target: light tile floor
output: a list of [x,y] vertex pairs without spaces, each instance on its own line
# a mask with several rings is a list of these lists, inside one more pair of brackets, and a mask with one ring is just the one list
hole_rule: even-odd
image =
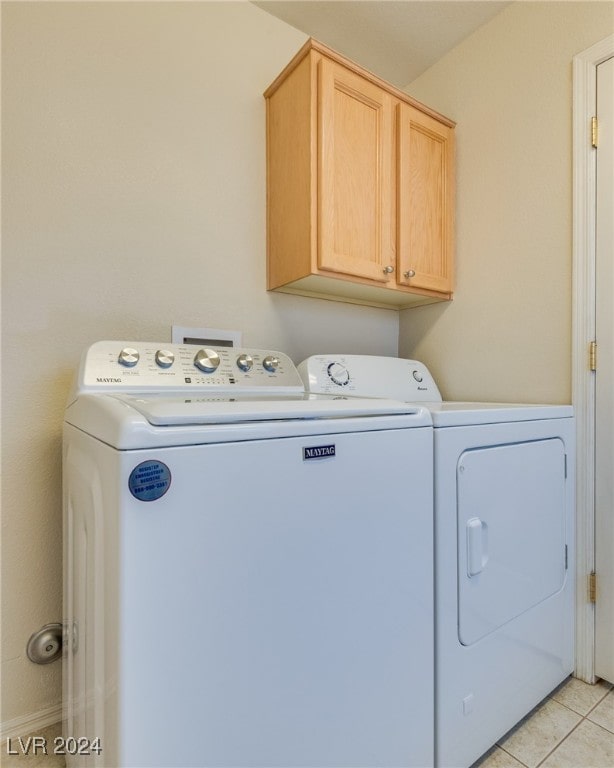
[[[558,688],[504,737],[471,768],[614,768],[614,691],[609,683],[600,682],[593,687],[572,677]],[[62,768],[65,764],[63,757],[49,755],[9,755],[6,741],[0,747],[0,768]],[[60,734],[60,724],[50,727],[36,735],[44,737],[51,752],[54,738]],[[10,750],[19,752],[19,742],[13,739]]]
[[557,689],[509,732],[485,755],[471,768],[559,768],[614,768],[614,691],[609,683],[601,682],[593,686],[571,677]]

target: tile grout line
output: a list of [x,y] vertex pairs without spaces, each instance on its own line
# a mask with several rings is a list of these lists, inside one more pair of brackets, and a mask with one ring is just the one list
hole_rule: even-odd
[[588,722],[604,731],[606,734],[610,735],[614,735],[614,731],[610,731],[607,727],[603,726],[598,723],[591,720],[587,717],[583,719],[588,721]]
[[586,717],[593,712],[593,710],[603,702],[612,691],[613,689],[611,686],[606,692],[604,696],[597,702],[595,704],[589,711],[586,716]]
[[[535,766],[530,766],[520,760],[520,758],[508,750],[503,746],[502,741],[514,731],[518,730],[525,723],[530,721],[536,713],[537,710],[549,701],[555,701],[549,696],[547,696],[526,715],[509,731],[500,738],[502,739],[495,742],[495,746],[499,748],[525,768],[536,768],[540,763]],[[566,734],[554,748],[555,750],[569,734]],[[581,715],[568,707],[564,707],[567,709],[582,717]],[[561,702],[554,702],[558,704]],[[573,728],[577,727],[578,724]],[[547,756],[552,753],[550,752]]]
[[571,711],[583,717],[587,717],[598,705],[602,703],[605,698],[614,690],[613,686],[609,687],[603,695],[592,705],[588,711],[584,714],[575,710],[569,705],[557,700],[557,699],[552,696],[547,697],[548,699],[562,705]]
[[[580,720],[556,745],[534,768],[538,768],[543,765],[546,760],[571,736],[584,721],[586,718],[582,716]],[[576,712],[575,714],[580,714]]]
[[[580,717],[580,719],[562,739],[533,767],[529,766],[520,760],[517,756],[510,752],[497,741],[496,746],[516,761],[525,768],[539,768],[571,735],[588,717],[593,711],[614,689],[614,687],[610,687],[592,706],[585,714],[578,712],[568,705],[561,702],[550,696],[543,701],[551,701],[562,706],[569,711]],[[599,727],[607,733],[611,733],[608,729],[589,719],[590,723]],[[534,715],[534,710],[530,715],[524,716],[527,720]]]
[[[586,721],[599,728],[607,734],[612,735],[613,732],[589,719],[588,716],[603,700],[606,697],[604,696],[591,708],[587,714],[581,717],[581,719],[551,751],[534,767],[537,768],[541,767],[549,757],[560,748],[565,741]],[[609,689],[605,695],[607,696],[612,689]],[[571,709],[566,707],[576,714],[580,714]]]
[[523,762],[517,757],[503,747],[499,744],[495,745],[509,756],[520,764],[524,768],[531,768],[527,764]]
[[547,701],[548,700],[552,701],[564,707],[568,710],[581,717],[585,719],[601,704],[614,689],[614,687],[610,687],[605,693],[605,694],[592,705],[585,714],[579,712],[571,707],[571,706],[552,697],[548,697]]

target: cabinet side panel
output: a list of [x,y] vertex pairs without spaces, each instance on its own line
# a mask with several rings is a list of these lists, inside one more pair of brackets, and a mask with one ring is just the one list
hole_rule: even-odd
[[312,152],[311,110],[311,58],[307,57],[294,69],[280,86],[267,100],[267,237],[268,259],[267,289],[273,289],[309,274],[311,265]]

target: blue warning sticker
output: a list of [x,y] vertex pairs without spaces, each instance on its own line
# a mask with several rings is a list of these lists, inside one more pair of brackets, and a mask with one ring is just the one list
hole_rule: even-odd
[[137,465],[132,471],[129,478],[128,483],[131,494],[140,501],[154,501],[160,498],[166,493],[170,486],[171,482],[171,473],[169,469],[163,462],[155,460],[148,460]]

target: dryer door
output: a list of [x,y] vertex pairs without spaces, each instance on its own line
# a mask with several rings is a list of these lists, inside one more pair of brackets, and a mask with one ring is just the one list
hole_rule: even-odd
[[564,444],[559,438],[466,450],[462,453],[457,464],[458,535],[459,639],[462,644],[471,645],[560,590],[564,586],[567,558],[565,536],[565,491],[566,473]]

